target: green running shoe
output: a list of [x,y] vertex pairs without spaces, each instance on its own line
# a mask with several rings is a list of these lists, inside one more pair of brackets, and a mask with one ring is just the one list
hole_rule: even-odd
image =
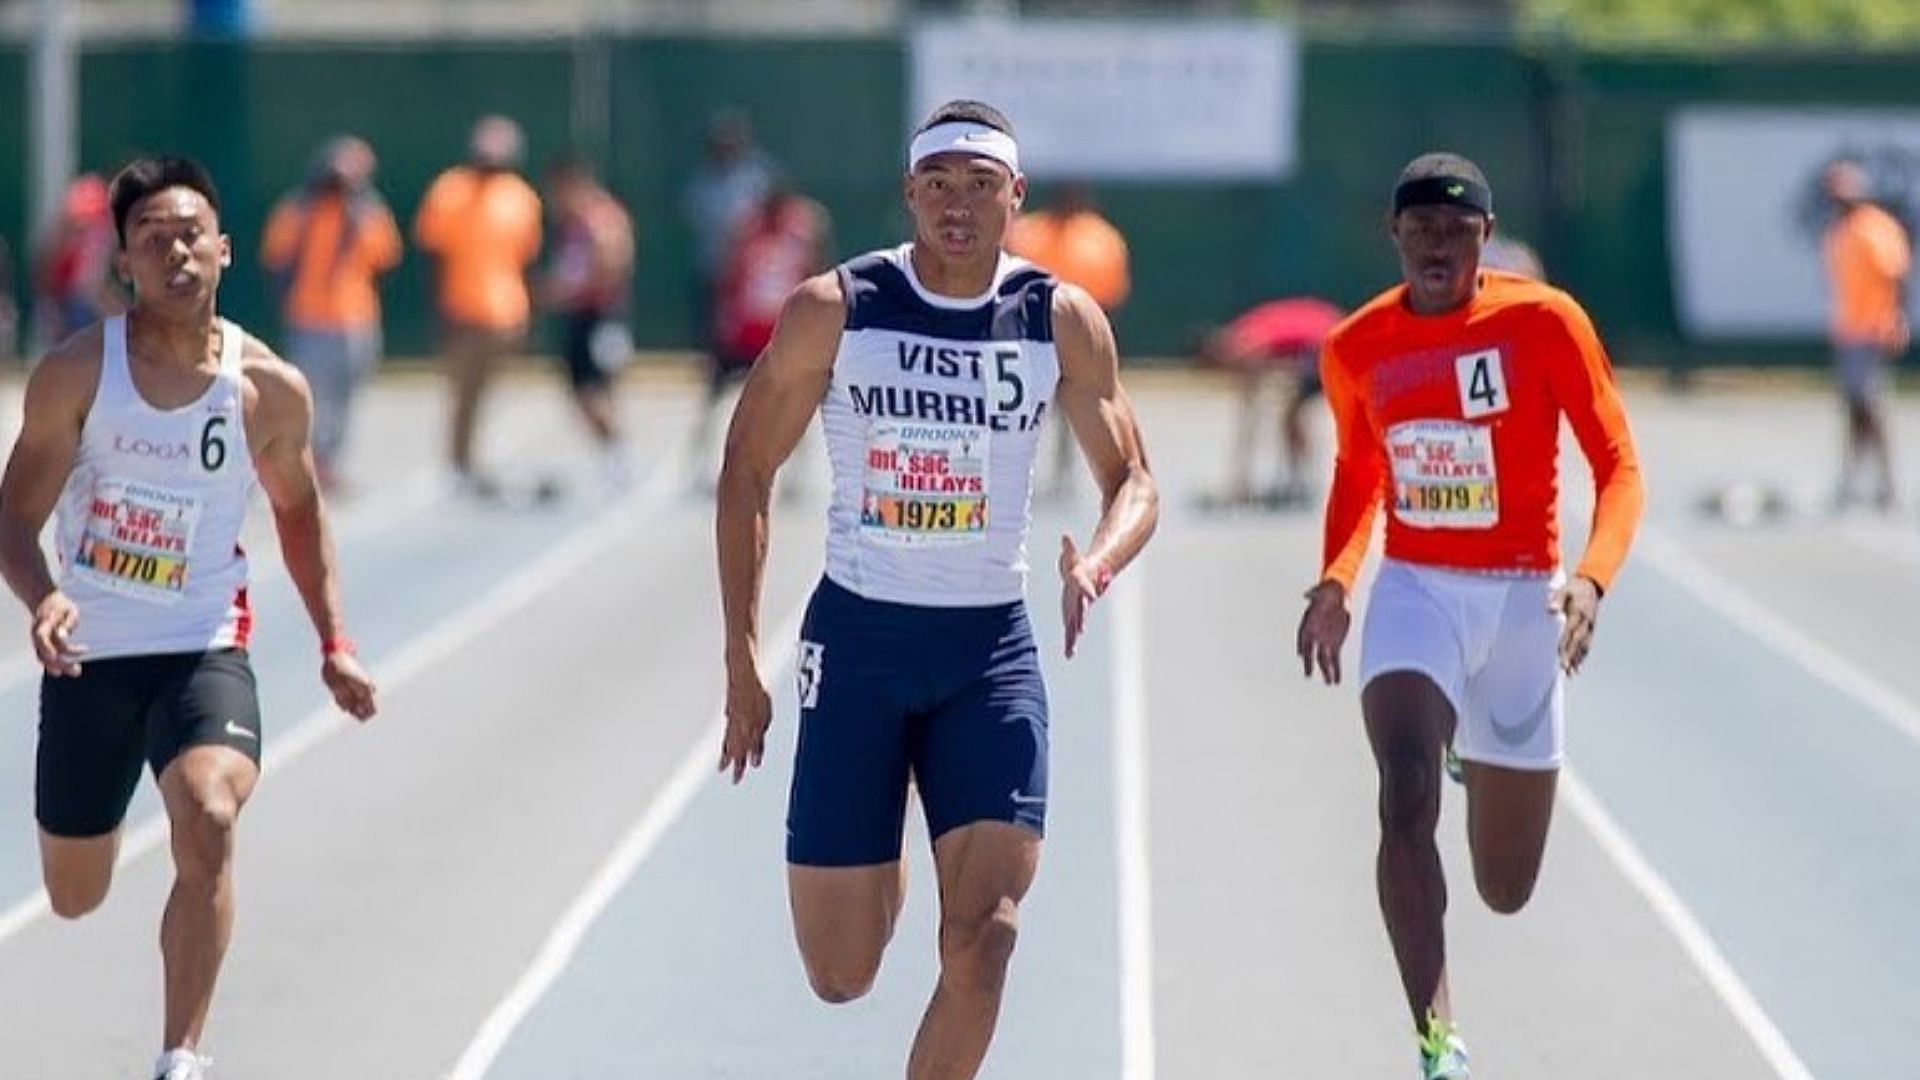
[[1426,1021],[1425,1033],[1420,1042],[1422,1080],[1470,1080],[1469,1056],[1465,1045],[1454,1026],[1429,1011]]
[[1443,760],[1443,766],[1446,773],[1455,783],[1464,784],[1464,766],[1453,745],[1450,741],[1444,751]]

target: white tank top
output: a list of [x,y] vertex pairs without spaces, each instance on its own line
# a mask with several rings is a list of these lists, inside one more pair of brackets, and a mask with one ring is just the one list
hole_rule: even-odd
[[1026,261],[1002,254],[992,287],[978,298],[956,299],[933,295],[914,276],[907,245],[858,257],[838,268],[848,309],[822,414],[834,479],[827,543],[827,573],[837,584],[873,600],[942,607],[1008,604],[1023,597],[1034,458],[1059,375],[1050,314],[1055,280]]
[[128,363],[126,321],[123,316],[105,320],[99,386],[86,418],[75,464],[56,510],[56,539],[61,566],[60,587],[79,609],[75,640],[86,647],[88,660],[246,646],[252,622],[246,591],[249,568],[238,541],[256,479],[245,430],[241,364],[244,331],[222,319],[220,370],[201,398],[178,409],[162,410],[145,401],[134,384]]

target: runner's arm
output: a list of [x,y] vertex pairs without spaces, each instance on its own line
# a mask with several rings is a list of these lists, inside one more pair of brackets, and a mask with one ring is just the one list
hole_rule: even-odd
[[1591,580],[1604,594],[1627,556],[1643,510],[1644,494],[1639,464],[1623,400],[1619,393],[1609,359],[1588,316],[1568,298],[1559,313],[1569,347],[1550,351],[1555,358],[1549,369],[1552,388],[1592,469],[1597,499],[1586,550],[1574,574]]
[[804,281],[786,301],[770,344],[754,365],[742,391],[729,427],[717,491],[716,536],[725,633],[726,663],[730,678],[758,677],[757,656],[759,609],[769,533],[769,506],[775,475],[797,444],[828,389],[839,336],[845,319],[845,303],[837,272],[827,272]]
[[1077,286],[1063,284],[1056,289],[1053,300],[1054,337],[1061,370],[1056,399],[1086,459],[1102,495],[1102,516],[1081,559],[1100,568],[1095,575],[1110,578],[1135,559],[1157,527],[1159,498],[1134,410],[1119,380],[1117,348],[1108,319],[1091,297]]
[[286,568],[323,643],[344,640],[345,632],[333,544],[318,487],[309,440],[312,417],[312,395],[303,375],[251,338],[246,342],[245,373],[257,394],[254,422],[249,431],[256,474],[270,504]]
[[31,373],[25,389],[22,427],[0,482],[0,567],[11,590],[32,612],[57,588],[39,537],[65,486],[79,448],[85,418],[98,385],[101,333],[96,325],[56,347]]
[[1324,517],[1322,582],[1333,581],[1350,595],[1371,541],[1374,520],[1386,485],[1385,458],[1379,437],[1367,416],[1361,394],[1330,340],[1322,349],[1321,368],[1324,391],[1335,425],[1337,447],[1334,477]]

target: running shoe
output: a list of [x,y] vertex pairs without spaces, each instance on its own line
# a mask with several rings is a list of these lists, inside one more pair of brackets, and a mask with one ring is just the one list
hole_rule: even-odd
[[1456,783],[1464,784],[1464,766],[1451,741],[1445,749],[1443,756],[1443,764],[1446,774]]
[[177,1048],[161,1055],[156,1063],[153,1080],[211,1080],[210,1068],[213,1060],[184,1048]]
[[1427,1016],[1425,1033],[1420,1044],[1422,1080],[1469,1080],[1469,1057],[1465,1044],[1452,1024],[1441,1019],[1430,1011]]

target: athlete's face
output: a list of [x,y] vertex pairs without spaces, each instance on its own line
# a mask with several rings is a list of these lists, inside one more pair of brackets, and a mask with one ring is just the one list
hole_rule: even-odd
[[916,242],[951,259],[963,260],[989,253],[996,256],[1012,218],[1024,201],[1027,186],[1024,176],[1016,176],[1003,164],[990,158],[945,152],[925,159],[906,179],[906,199],[915,220]]
[[223,269],[231,259],[230,238],[220,232],[217,214],[203,195],[185,186],[162,189],[134,204],[127,217],[125,246],[119,256],[121,271],[132,283],[140,304],[187,313],[211,305]]
[[1390,231],[1399,253],[1404,281],[1408,284],[1413,308],[1420,313],[1435,313],[1454,309],[1471,298],[1483,246],[1492,234],[1492,216],[1457,206],[1436,205],[1408,207],[1393,218]]

